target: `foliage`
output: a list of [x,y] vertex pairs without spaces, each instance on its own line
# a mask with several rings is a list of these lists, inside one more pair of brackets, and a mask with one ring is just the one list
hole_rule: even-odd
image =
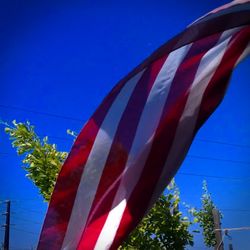
[[[209,193],[206,181],[203,181],[203,194],[201,199],[202,203],[202,207],[200,210],[196,210],[194,211],[195,221],[199,223],[203,230],[203,232],[204,242],[207,247],[212,247],[216,246],[216,239],[214,231],[215,225],[214,226],[213,212],[212,214],[213,209],[217,209],[213,201],[212,202],[211,194]],[[220,217],[222,218],[222,214],[219,210]]]
[[[160,249],[173,250],[181,250],[188,245],[193,245],[193,236],[188,232],[189,227],[192,223],[188,218],[183,216],[179,210],[180,196],[178,189],[174,182],[169,185],[167,194],[161,196],[155,205],[134,231],[130,235],[120,248],[121,250],[142,249],[149,249],[156,250]],[[27,172],[27,177],[31,179],[38,188],[46,201],[49,201],[52,192],[55,184],[56,179],[62,164],[67,156],[67,153],[58,151],[56,145],[48,143],[48,136],[41,139],[36,133],[33,126],[28,122],[24,123],[19,123],[13,121],[13,127],[5,123],[5,132],[9,135],[12,142],[12,146],[17,149],[18,155],[24,156],[23,163],[23,167]],[[215,206],[208,191],[206,182],[203,183],[202,207],[200,210],[190,209],[190,212],[195,218],[194,222],[198,222],[203,229],[204,241],[206,246],[210,247],[216,244],[212,211]],[[68,130],[67,133],[75,137],[76,132]]]
[[130,234],[128,238],[119,249],[122,250],[130,250],[135,249],[142,250],[146,249],[157,250],[165,249],[163,250],[182,250],[187,245],[193,245],[193,236],[189,233],[188,229],[191,223],[187,217],[183,217],[181,212],[179,210],[180,197],[179,190],[173,181],[168,187],[168,192],[166,195],[162,195],[154,206],[150,211],[147,216],[143,219],[136,229]]
[[75,140],[77,137],[77,133],[76,132],[69,129],[68,128],[66,132],[68,132],[66,133],[74,137]]
[[12,141],[12,145],[17,151],[18,155],[24,156],[22,162],[24,165],[23,167],[27,172],[26,176],[31,179],[38,188],[40,192],[46,201],[49,201],[52,192],[55,184],[56,179],[62,164],[67,156],[67,152],[59,152],[57,149],[55,144],[50,144],[47,136],[42,139],[35,133],[34,128],[29,122],[23,123],[17,123],[14,119],[13,126],[6,124],[5,131],[10,137]]

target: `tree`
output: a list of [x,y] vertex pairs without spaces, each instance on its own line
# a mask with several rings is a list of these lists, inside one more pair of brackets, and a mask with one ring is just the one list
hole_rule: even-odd
[[185,246],[189,245],[193,246],[193,237],[188,230],[191,223],[188,217],[183,217],[181,212],[179,211],[180,195],[179,189],[173,180],[168,187],[167,193],[161,196],[145,218],[141,222],[134,231],[130,234],[128,238],[119,249],[126,250],[136,249],[141,250],[147,249],[158,250],[162,249],[167,250],[182,250]]
[[[193,237],[188,230],[192,222],[179,211],[180,195],[179,189],[173,181],[168,187],[167,193],[161,196],[155,205],[134,231],[130,235],[120,248],[125,250],[134,249],[153,249],[180,250],[189,245],[193,245]],[[34,127],[29,122],[23,123],[18,123],[14,120],[11,125],[4,123],[5,127],[5,132],[9,135],[12,142],[12,146],[17,149],[17,154],[23,156],[23,167],[27,173],[26,176],[33,181],[38,188],[45,201],[49,201],[54,187],[57,176],[68,153],[58,151],[56,145],[48,143],[48,136],[41,139],[35,132]],[[195,221],[198,222],[203,229],[204,241],[207,246],[214,246],[215,242],[214,227],[213,223],[212,210],[215,206],[208,191],[206,183],[203,183],[203,189],[204,193],[202,197],[202,209],[198,210],[194,209],[190,210],[191,214],[195,216]],[[67,133],[75,136],[74,132],[68,130]]]
[[22,161],[24,165],[22,166],[27,172],[26,176],[33,181],[38,188],[45,201],[49,201],[52,192],[56,181],[57,176],[61,168],[62,164],[67,157],[67,153],[58,151],[56,145],[48,143],[48,137],[45,137],[42,139],[35,133],[34,128],[29,122],[23,123],[17,123],[14,119],[13,126],[5,123],[5,132],[10,135],[10,140],[12,140],[12,146],[17,149],[17,154],[24,157]]
[[193,210],[193,214],[195,217],[195,222],[198,222],[202,228],[203,234],[204,242],[207,247],[212,247],[216,246],[216,239],[214,229],[215,228],[213,216],[213,209],[217,209],[219,212],[221,218],[222,218],[222,214],[221,213],[216,207],[211,197],[211,195],[208,190],[207,182],[203,180],[203,185],[202,190],[203,188],[203,194],[201,199],[202,203],[202,208],[198,210]]

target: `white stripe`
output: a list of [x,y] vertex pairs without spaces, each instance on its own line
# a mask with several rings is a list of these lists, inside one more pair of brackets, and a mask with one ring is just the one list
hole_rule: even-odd
[[95,250],[108,249],[112,243],[120,223],[124,210],[126,206],[126,202],[137,183],[139,179],[152,144],[152,140],[160,119],[169,91],[172,81],[179,66],[189,49],[191,45],[187,45],[171,53],[161,69],[156,79],[148,97],[143,111],[140,120],[125,169],[122,175],[121,183],[117,192],[113,203],[111,212],[110,212],[103,228],[96,244]]
[[93,146],[84,169],[78,189],[67,230],[62,247],[62,249],[67,250],[76,249],[87,220],[88,215],[97,190],[100,179],[113,141],[119,122],[128,102],[131,95],[137,83],[141,77],[144,71],[142,71],[127,82],[113,103],[100,128],[97,135]]
[[148,209],[149,210],[156,201],[159,196],[163,191],[166,185],[167,177],[174,175],[170,171],[170,169],[177,169],[183,160],[190,146],[196,123],[199,112],[201,102],[205,91],[209,83],[220,63],[224,54],[225,54],[227,47],[232,35],[237,32],[241,28],[235,28],[224,32],[221,37],[216,46],[209,50],[204,56],[201,61],[194,80],[191,87],[189,96],[182,115],[179,122],[178,127],[176,131],[175,137],[162,173],[159,179],[150,203]]

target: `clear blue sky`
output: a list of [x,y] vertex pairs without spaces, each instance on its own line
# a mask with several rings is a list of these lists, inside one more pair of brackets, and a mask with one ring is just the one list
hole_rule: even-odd
[[[0,0],[0,117],[4,120],[29,121],[36,126],[38,134],[51,136],[50,141],[58,145],[58,149],[68,151],[72,143],[71,137],[65,134],[68,128],[78,132],[86,121],[115,83],[163,43],[182,30],[195,19],[227,1],[206,0],[199,3],[193,0],[186,1],[140,0],[115,1],[39,0]],[[180,188],[182,200],[194,206],[200,206],[200,197],[203,178],[207,180],[209,189],[215,202],[224,214],[223,227],[233,227],[250,226],[250,122],[249,79],[250,57],[235,70],[225,100],[199,132],[190,150],[189,154],[176,177],[176,181]],[[32,183],[25,177],[25,173],[21,168],[21,160],[16,154],[1,126],[0,131],[0,199],[12,199],[11,238],[11,249],[24,250],[36,245],[47,206]],[[250,231],[232,233],[234,248],[238,250],[248,250]],[[197,236],[195,247],[190,249],[205,249],[201,240],[201,236]],[[38,112],[54,114],[62,117],[43,115]],[[3,240],[3,229],[0,229],[0,244]],[[5,205],[0,203],[0,212],[4,211]],[[0,216],[0,223],[4,224],[4,216]],[[208,176],[183,175],[183,173],[202,175]],[[20,109],[36,111],[36,113],[28,112]],[[224,178],[214,178],[210,176],[219,176]],[[76,119],[67,119],[68,116]]]

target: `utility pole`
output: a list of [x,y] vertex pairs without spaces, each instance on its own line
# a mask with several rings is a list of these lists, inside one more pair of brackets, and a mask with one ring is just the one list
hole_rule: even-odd
[[[229,250],[233,250],[232,238],[229,234],[229,231],[243,231],[248,230],[248,231],[250,230],[250,226],[244,226],[246,227],[231,228],[227,228],[221,229],[221,228],[213,230],[216,232],[214,233],[219,232],[224,232],[224,235],[228,237],[230,241],[229,244]],[[217,243],[219,245],[214,248],[218,250],[224,249],[222,248],[221,247],[221,245]],[[219,242],[223,243],[222,240]],[[212,213],[215,214],[216,214],[216,212]],[[222,246],[223,247],[223,244]]]
[[229,250],[233,250],[232,239],[232,238],[229,234],[229,230],[227,229],[224,230],[225,236],[229,237],[228,238],[229,242],[228,248],[229,246]]
[[212,211],[213,215],[214,223],[214,229],[216,240],[216,245],[214,249],[217,250],[224,250],[223,242],[222,237],[221,224],[220,219],[220,215],[218,210],[214,208]]
[[6,213],[2,214],[6,216],[6,222],[4,226],[5,228],[4,244],[3,248],[4,247],[3,249],[5,250],[9,250],[9,243],[10,227],[10,201],[8,200],[4,203],[6,203]]

